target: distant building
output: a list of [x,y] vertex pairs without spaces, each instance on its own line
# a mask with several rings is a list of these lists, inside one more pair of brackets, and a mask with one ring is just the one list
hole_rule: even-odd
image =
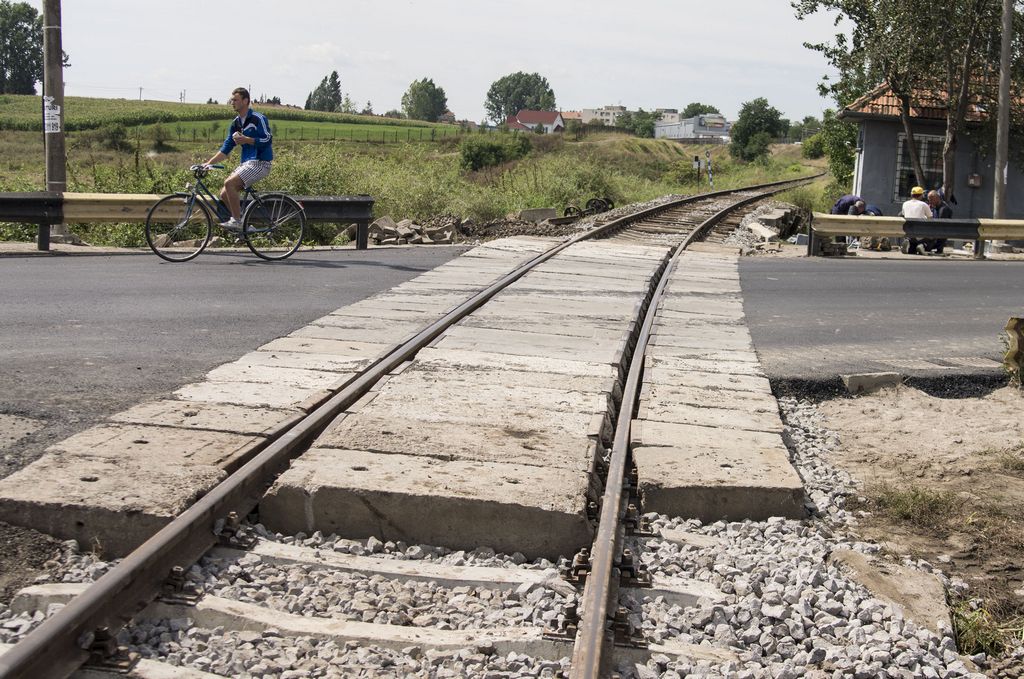
[[720,114],[712,114],[708,113],[675,122],[666,122],[660,121],[655,124],[655,138],[678,139],[710,139],[719,140],[728,136],[732,125]]
[[437,122],[443,123],[456,124],[456,116],[451,110],[447,110],[439,117]]
[[582,122],[589,124],[597,123],[616,127],[619,117],[627,111],[626,107],[622,106],[605,106],[597,109],[582,109],[581,114]]
[[564,121],[567,123],[571,120],[576,120],[582,122],[582,115],[580,111],[561,111],[560,113]]
[[559,111],[534,111],[525,109],[520,111],[514,116],[509,117],[506,121],[506,125],[509,129],[535,131],[538,125],[542,125],[546,133],[559,132],[564,131],[565,123]]
[[664,124],[672,124],[679,123],[681,120],[678,110],[673,108],[659,108],[654,111],[658,116],[658,121]]
[[[895,216],[917,182],[907,148],[906,137],[899,115],[899,101],[887,87],[881,85],[840,111],[839,119],[857,123],[859,127],[852,192],[879,206],[886,215]],[[993,215],[994,159],[980,151],[966,134],[960,134],[955,159],[956,175],[953,185],[953,195],[957,202],[953,207],[955,218],[987,218]],[[929,190],[941,187],[943,175],[942,152],[946,127],[946,104],[943,97],[921,92],[914,95],[916,103],[910,110],[910,123],[924,174],[924,189]],[[1006,213],[1008,218],[1024,218],[1024,174],[1020,165],[1011,161],[1007,170]],[[976,126],[984,123],[989,113],[973,106],[967,113],[967,126]]]

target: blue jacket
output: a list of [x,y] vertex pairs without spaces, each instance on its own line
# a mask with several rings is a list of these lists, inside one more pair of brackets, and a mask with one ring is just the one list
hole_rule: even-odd
[[255,140],[254,144],[242,144],[241,149],[241,162],[252,160],[271,161],[273,157],[272,144],[272,137],[269,124],[266,117],[262,114],[250,109],[244,121],[237,116],[231,123],[225,141],[220,150],[223,154],[228,155],[236,145],[232,137],[235,132],[240,132],[244,135]]

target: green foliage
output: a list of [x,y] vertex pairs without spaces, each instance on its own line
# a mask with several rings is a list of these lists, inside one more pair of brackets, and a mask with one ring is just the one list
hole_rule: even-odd
[[935,490],[926,487],[914,486],[899,488],[888,485],[879,485],[868,490],[867,494],[871,505],[891,519],[913,525],[917,527],[938,531],[946,531],[950,520],[956,517],[966,501],[953,491]]
[[0,241],[31,241],[35,239],[38,232],[38,227],[32,224],[10,223],[0,222]]
[[485,107],[490,119],[496,123],[502,123],[509,117],[524,109],[545,111],[555,110],[556,104],[554,93],[546,79],[537,73],[516,72],[505,76],[491,84],[486,96]]
[[855,162],[855,151],[858,132],[856,124],[839,120],[836,116],[835,112],[830,109],[825,111],[822,130],[819,134],[824,153],[828,158],[829,169],[838,184],[842,186],[849,186],[851,181]]
[[644,111],[642,108],[635,112],[626,112],[620,115],[617,122],[617,127],[625,129],[640,137],[653,138],[655,125],[659,117],[657,113]]
[[774,138],[781,136],[783,129],[781,113],[769,104],[765,98],[761,97],[743,104],[737,120],[733,125],[730,132],[730,152],[734,158],[746,161],[754,160],[767,155],[769,145]]
[[88,146],[96,146],[106,149],[116,151],[127,151],[131,149],[131,144],[128,140],[128,136],[126,128],[120,124],[107,125],[95,130],[90,130],[82,134],[81,139]]
[[432,79],[423,78],[412,82],[406,92],[402,97],[402,108],[408,118],[418,120],[422,120],[435,123],[447,109],[447,98],[444,90],[436,85]]
[[13,3],[8,0],[0,0],[0,93],[26,94],[31,95],[36,93],[35,82],[41,80],[43,75],[42,44],[42,19],[36,9],[26,2]]
[[[223,105],[185,104],[174,102],[147,101],[77,97],[66,97],[65,102],[65,128],[69,131],[89,130],[115,124],[131,127],[146,125],[201,121],[217,121],[218,129],[234,116],[230,108]],[[419,121],[363,116],[332,112],[306,110],[290,107],[272,107],[268,105],[257,109],[267,115],[271,123],[288,120],[292,121],[423,127],[433,125]],[[0,130],[42,131],[39,97],[10,95],[0,98]]]
[[822,158],[825,154],[823,135],[820,132],[809,137],[803,142],[802,151],[802,157],[810,159],[817,159]]
[[692,118],[704,114],[712,113],[721,114],[718,108],[714,106],[697,102],[692,102],[685,107],[680,114],[680,118],[685,119]]
[[464,138],[460,146],[461,166],[465,169],[474,171],[493,166],[525,156],[530,150],[530,140],[524,135],[499,134],[484,136],[471,136]]
[[[979,600],[958,601],[951,608],[958,649],[963,655],[974,655],[981,652],[993,657],[999,657],[1007,647],[1008,642],[1012,644],[1015,630],[1003,627],[991,612],[984,607]],[[1024,620],[1018,619],[1014,626],[1019,626],[1020,631],[1024,632]]]
[[304,108],[308,110],[335,112],[342,110],[342,98],[339,74],[336,70],[323,78],[319,85],[308,95]]

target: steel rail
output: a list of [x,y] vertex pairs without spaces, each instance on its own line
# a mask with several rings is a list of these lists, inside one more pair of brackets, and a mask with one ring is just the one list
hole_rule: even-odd
[[628,496],[625,482],[633,415],[638,405],[645,354],[659,304],[682,252],[693,242],[701,238],[715,225],[737,209],[785,189],[781,188],[739,200],[710,217],[692,231],[675,250],[658,283],[647,308],[630,361],[617,420],[599,518],[598,529],[590,551],[590,568],[582,597],[582,615],[574,645],[570,668],[570,679],[597,679],[603,675],[606,665],[610,662],[608,621],[618,599],[618,585],[620,573],[615,561],[622,552],[624,529],[621,519],[625,516]]
[[443,333],[538,265],[583,240],[597,238],[638,219],[686,203],[726,194],[804,181],[812,178],[802,179],[691,196],[628,215],[578,235],[535,256],[459,305],[350,379],[339,391],[267,446],[125,558],[92,585],[0,657],[0,678],[27,679],[65,678],[81,667],[90,657],[89,646],[95,632],[100,629],[119,630],[156,597],[174,565],[189,567],[219,540],[213,527],[232,513],[243,517],[255,507],[275,478],[344,410],[368,392],[377,382]]

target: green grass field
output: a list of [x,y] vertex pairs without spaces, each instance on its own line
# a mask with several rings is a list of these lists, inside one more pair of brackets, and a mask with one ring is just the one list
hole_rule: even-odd
[[[160,101],[67,97],[65,101],[65,127],[67,131],[88,130],[118,124],[128,127],[144,125],[202,121],[225,121],[232,117],[232,112],[226,104],[187,104]],[[454,129],[451,125],[440,125],[421,121],[405,120],[350,114],[309,111],[290,107],[258,104],[253,106],[266,114],[271,121],[295,121],[307,123],[342,123],[354,125],[366,124],[394,128],[404,127]],[[41,97],[26,95],[0,95],[0,130],[42,131]]]
[[[434,141],[459,135],[463,133],[458,127],[449,125],[409,125],[400,127],[373,122],[361,123],[281,120],[271,117],[272,111],[268,116],[275,141],[351,141],[389,143],[408,141]],[[230,120],[223,118],[213,121],[183,121],[164,124],[141,126],[142,139],[156,140],[159,127],[168,143],[185,142],[210,142],[223,139]],[[134,139],[134,129],[129,136]]]

